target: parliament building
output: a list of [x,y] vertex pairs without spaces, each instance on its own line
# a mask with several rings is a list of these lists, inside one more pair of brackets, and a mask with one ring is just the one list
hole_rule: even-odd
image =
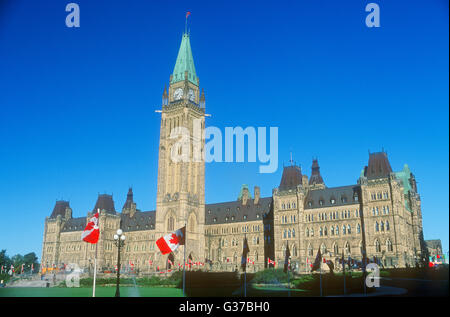
[[[318,160],[313,160],[309,177],[294,163],[284,167],[279,186],[273,189],[271,197],[260,197],[260,187],[255,186],[252,193],[247,185],[243,185],[236,200],[205,205],[205,164],[203,160],[175,161],[171,159],[171,150],[175,140],[169,136],[173,128],[182,127],[187,128],[195,139],[194,120],[205,127],[205,93],[200,88],[192,54],[189,34],[184,33],[182,39],[176,62],[168,87],[164,89],[162,100],[156,204],[156,211],[143,211],[139,209],[131,187],[121,211],[116,210],[112,195],[100,194],[92,210],[84,217],[74,217],[68,201],[57,201],[50,216],[45,218],[41,263],[42,267],[58,267],[74,263],[85,269],[93,266],[95,246],[81,241],[81,234],[91,216],[98,210],[100,234],[97,259],[99,269],[113,271],[118,258],[113,236],[120,227],[127,238],[121,256],[123,268],[131,264],[139,272],[152,272],[166,269],[183,262],[184,254],[194,262],[209,263],[198,268],[219,271],[233,271],[240,267],[244,235],[248,241],[250,250],[248,271],[257,271],[268,267],[268,259],[275,261],[275,267],[283,267],[286,245],[290,249],[292,268],[298,272],[307,272],[319,249],[324,258],[334,262],[343,256],[358,260],[376,258],[384,267],[404,267],[421,265],[427,252],[423,237],[421,202],[414,175],[406,164],[398,173],[393,170],[385,152],[369,153],[367,166],[361,166],[362,171],[355,184],[337,187],[328,187],[320,172]],[[155,243],[158,238],[186,225],[186,244],[169,255],[162,256]],[[195,140],[203,148],[206,140]]]

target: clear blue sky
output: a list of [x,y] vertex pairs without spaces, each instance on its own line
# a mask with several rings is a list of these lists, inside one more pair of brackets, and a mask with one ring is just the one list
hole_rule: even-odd
[[305,174],[310,174],[311,159],[317,155],[325,182],[329,187],[354,184],[368,159],[368,151],[386,150],[394,170],[399,171],[406,162],[416,176],[422,200],[424,234],[426,239],[440,238],[448,251],[449,198],[448,194],[449,140],[448,86],[449,82],[448,1],[377,1],[381,10],[381,27],[377,29],[365,27],[365,1],[135,1],[77,0],[81,10],[81,27],[77,29],[65,27],[65,5],[71,1],[44,1],[0,0],[0,249],[6,248],[9,255],[34,251],[40,257],[45,215],[49,216],[57,199],[69,200],[75,217],[83,216],[94,207],[98,193],[113,193],[117,210],[121,210],[129,186],[133,186],[138,209],[153,210],[155,206],[160,115],[153,111],[161,105],[161,94],[173,69],[184,26],[185,11],[190,10],[191,45],[201,86],[205,88],[207,113],[213,114],[206,123],[221,128],[228,126],[279,126],[279,170],[273,174],[258,174],[258,163],[215,163],[206,165],[206,201],[210,203],[237,199],[241,184],[259,185],[263,196],[269,196],[280,181],[283,161],[287,165],[290,151]]

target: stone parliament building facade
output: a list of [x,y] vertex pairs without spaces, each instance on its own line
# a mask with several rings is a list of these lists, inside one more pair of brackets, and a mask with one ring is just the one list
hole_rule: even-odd
[[[205,204],[205,162],[192,159],[187,162],[175,162],[169,158],[175,142],[170,136],[171,131],[179,127],[187,128],[195,140],[194,119],[205,128],[205,93],[199,87],[199,79],[195,71],[189,35],[184,33],[182,39],[175,66],[168,89],[164,89],[162,101],[156,205],[155,211],[142,211],[137,208],[131,187],[121,213],[116,210],[112,195],[100,194],[94,207],[85,217],[74,218],[68,201],[57,201],[52,213],[45,220],[41,262],[43,267],[60,267],[65,264],[76,263],[83,269],[93,265],[95,246],[81,241],[81,233],[95,211],[100,210],[99,222],[100,232],[97,261],[100,269],[113,270],[118,258],[113,236],[119,227],[127,237],[121,256],[123,266],[131,263],[142,272],[152,272],[159,266],[162,271],[169,266],[167,255],[162,256],[154,242],[163,235],[186,225],[186,258],[202,262],[210,261],[211,265],[202,267],[220,271],[235,270],[240,264],[244,235],[248,239],[251,263],[248,270],[261,270],[267,267],[268,258],[276,261],[276,267],[283,267],[286,244],[290,247],[292,267],[299,272],[307,272],[319,248],[325,258],[335,261],[344,255],[360,261],[365,253],[369,259],[377,257],[385,267],[397,267],[416,266],[426,255],[422,225],[421,203],[414,176],[406,164],[400,172],[392,171],[386,152],[370,153],[368,162],[354,185],[328,188],[322,178],[317,160],[313,160],[310,177],[302,173],[300,167],[292,163],[284,168],[279,186],[272,190],[272,197],[260,197],[260,188],[255,186],[252,196],[247,186],[243,184],[237,200],[223,203]],[[180,246],[170,257],[175,264],[183,262],[184,246]],[[192,143],[204,148],[204,138]]]

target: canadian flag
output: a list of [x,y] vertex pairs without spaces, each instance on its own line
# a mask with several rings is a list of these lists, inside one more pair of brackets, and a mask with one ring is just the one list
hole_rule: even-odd
[[99,237],[99,232],[98,221],[99,213],[97,212],[89,221],[83,232],[81,236],[81,239],[86,242],[93,244],[97,244]]
[[149,264],[151,267],[153,263],[151,259],[149,260]]
[[273,265],[277,264],[274,262],[276,261],[274,261],[269,258],[268,259],[268,265],[272,264]]
[[174,251],[178,248],[179,245],[184,245],[185,243],[185,227],[183,227],[173,232],[162,237],[157,240],[156,243],[158,247],[163,255],[166,254],[170,253]]

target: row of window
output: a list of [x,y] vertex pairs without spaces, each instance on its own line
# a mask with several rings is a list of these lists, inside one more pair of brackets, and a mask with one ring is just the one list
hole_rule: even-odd
[[281,217],[281,222],[282,224],[289,223],[295,223],[296,221],[296,215],[290,215],[290,217],[286,215],[285,215]]
[[295,229],[293,228],[291,229],[285,229],[283,232],[283,237],[284,239],[295,238]]
[[296,203],[294,202],[290,203],[292,202],[287,202],[289,203],[282,203],[281,205],[281,209],[295,209],[296,207]]
[[[340,211],[342,212],[337,211],[326,213],[321,213],[317,214],[317,221],[337,220],[338,219],[347,219],[353,217],[360,217],[361,213],[359,209],[353,210],[355,211],[346,210]],[[305,215],[305,222],[313,222],[314,220],[314,214],[310,213],[312,214],[309,214]]]
[[[346,225],[344,225],[346,224],[342,225],[342,234],[344,235],[351,234],[352,232],[352,228],[350,224]],[[330,226],[330,234],[331,236],[340,235],[339,231],[340,229],[338,225],[334,226]],[[320,237],[324,236],[328,236],[328,228],[326,227],[320,227],[319,230],[319,235]],[[314,228],[306,228],[306,229],[305,233],[306,237],[314,237]],[[358,223],[356,227],[356,233],[360,233],[361,231],[361,227],[359,223]]]
[[372,192],[371,195],[371,200],[378,200],[385,199],[389,199],[389,193],[386,191],[382,192]]
[[390,229],[389,221],[387,219],[386,222],[382,221],[381,220],[380,225],[377,220],[375,223],[375,232],[379,232],[389,231]]
[[382,207],[373,207],[372,210],[372,216],[385,215],[389,215],[389,206],[384,206]]
[[[250,227],[249,225],[245,225],[240,227],[232,227],[231,229],[231,233],[241,233],[256,232],[260,232],[260,225],[253,225]],[[229,232],[228,228],[218,228],[212,228],[206,230],[206,234],[213,235],[223,234],[227,234]]]
[[[339,248],[338,244],[335,241],[332,246],[332,251],[336,257],[337,256],[340,255],[342,251]],[[385,240],[386,251],[389,252],[393,252],[393,245],[389,238]],[[373,244],[377,253],[381,253],[382,252],[381,245],[380,241],[376,238]],[[351,254],[351,246],[349,242],[347,241],[344,245],[344,252],[347,256]],[[324,243],[322,243],[320,247],[320,250],[322,255],[326,255],[329,251]],[[312,256],[314,255],[314,251],[311,245],[312,244],[308,244],[307,252],[308,256]],[[359,246],[359,254],[363,253],[362,241],[360,241]]]
[[[331,197],[329,201],[331,205],[335,205],[337,203],[337,199],[335,197]],[[348,202],[348,198],[345,196],[341,196],[340,199],[341,203],[345,203],[344,204]],[[354,197],[353,195],[353,200],[354,202],[358,202],[359,200],[359,198],[357,194],[355,193]],[[322,197],[318,202],[320,206],[323,206],[325,202],[325,201]],[[315,204],[314,203],[313,201],[308,201],[308,206],[311,207]]]

